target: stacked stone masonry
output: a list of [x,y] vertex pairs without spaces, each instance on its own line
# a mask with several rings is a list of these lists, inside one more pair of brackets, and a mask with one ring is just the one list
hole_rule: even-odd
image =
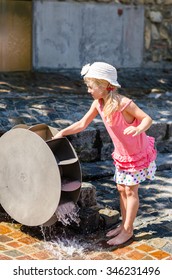
[[113,3],[125,5],[134,5],[136,9],[138,5],[144,5],[145,12],[144,21],[144,59],[143,63],[146,65],[157,65],[166,66],[171,64],[172,60],[172,0],[96,0],[94,1],[76,0],[73,2],[107,3]]

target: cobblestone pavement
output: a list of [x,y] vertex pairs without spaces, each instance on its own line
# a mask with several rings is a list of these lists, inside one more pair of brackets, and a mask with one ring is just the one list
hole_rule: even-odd
[[[27,228],[10,219],[7,214],[2,211],[0,215],[0,260],[7,260],[15,259],[22,260],[75,259],[112,260],[110,259],[129,260],[172,260],[172,225],[171,221],[172,213],[172,183],[171,156],[167,171],[164,164],[157,173],[155,182],[149,183],[145,181],[140,188],[140,207],[135,223],[135,236],[132,242],[116,248],[107,247],[105,233],[108,230],[100,228],[94,233],[86,234],[75,233],[70,229],[56,234],[52,228],[49,232],[42,231],[42,227],[36,228]],[[16,124],[26,123],[28,125],[43,123],[59,128],[66,126],[81,117],[88,108],[92,101],[90,97],[86,94],[85,87],[76,73],[72,72],[69,73],[62,72],[58,73],[0,73],[0,130],[3,132],[8,130]],[[169,69],[158,70],[144,69],[119,69],[119,81],[122,85],[126,95],[132,96],[143,109],[152,115],[155,122],[167,123],[171,126],[171,111],[172,75]],[[87,165],[82,165],[84,177],[96,188],[97,203],[102,207],[119,210],[119,203],[118,194],[114,186],[112,175],[113,171],[111,162],[106,161],[102,163],[100,167],[98,163],[91,163]],[[164,158],[165,154],[159,155]],[[100,174],[96,174],[98,169]],[[95,123],[91,124],[94,128]]]

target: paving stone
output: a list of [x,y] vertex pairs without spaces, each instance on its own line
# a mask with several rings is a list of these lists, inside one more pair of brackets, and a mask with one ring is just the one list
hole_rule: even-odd
[[18,242],[12,241],[14,242],[8,242],[7,245],[14,248],[18,248],[22,246],[22,244]]
[[9,237],[5,235],[5,233],[2,235],[0,235],[0,242],[4,242],[5,243],[13,240],[11,239],[13,238],[9,238]]
[[154,239],[149,241],[150,245],[151,245],[156,248],[158,249],[162,248],[166,245],[168,241],[164,239],[162,239],[158,237],[159,238],[154,238]]
[[166,257],[170,257],[170,253],[169,255],[168,253],[163,251],[158,250],[154,252],[152,252],[149,254],[159,260],[166,259],[168,258]]
[[135,260],[139,260],[143,259],[145,255],[142,253],[136,250],[135,250],[131,251],[131,252],[126,254],[126,256],[128,259]]
[[154,251],[154,248],[146,244],[141,244],[141,245],[134,247],[137,249],[145,252],[149,252]]
[[26,244],[32,244],[36,242],[37,242],[37,240],[30,237],[24,237],[17,240],[20,242]]
[[23,254],[23,253],[17,250],[7,250],[9,251],[5,251],[4,254],[13,258],[15,258],[19,256],[22,256]]
[[171,256],[172,254],[172,243],[171,242],[167,242],[165,245],[160,247],[160,249],[161,249],[166,252],[170,254]]
[[4,234],[9,233],[11,232],[10,228],[1,224],[0,225],[0,234]]
[[0,254],[0,260],[12,260],[13,258],[3,255],[5,254]]

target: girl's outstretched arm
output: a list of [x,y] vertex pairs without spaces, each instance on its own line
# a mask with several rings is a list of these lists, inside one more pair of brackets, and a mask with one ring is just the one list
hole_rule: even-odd
[[152,118],[142,110],[133,102],[132,101],[126,109],[125,109],[128,114],[141,121],[140,124],[136,127],[132,126],[132,124],[127,128],[124,130],[124,134],[128,134],[126,135],[132,134],[132,136],[134,136],[138,135],[143,132],[147,130],[152,124]]
[[92,104],[89,110],[88,111],[81,120],[78,121],[67,127],[56,134],[52,139],[54,139],[62,137],[69,135],[78,133],[84,130],[92,121],[98,114],[97,108],[96,107],[97,103],[96,99]]

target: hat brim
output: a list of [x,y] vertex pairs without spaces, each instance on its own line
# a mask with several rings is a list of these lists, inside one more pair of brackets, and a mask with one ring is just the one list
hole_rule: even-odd
[[105,78],[103,78],[98,75],[93,75],[88,73],[83,77],[86,78],[92,78],[104,80],[108,81],[111,85],[121,88],[121,85],[116,81],[117,80],[113,81],[111,79],[103,77]]

